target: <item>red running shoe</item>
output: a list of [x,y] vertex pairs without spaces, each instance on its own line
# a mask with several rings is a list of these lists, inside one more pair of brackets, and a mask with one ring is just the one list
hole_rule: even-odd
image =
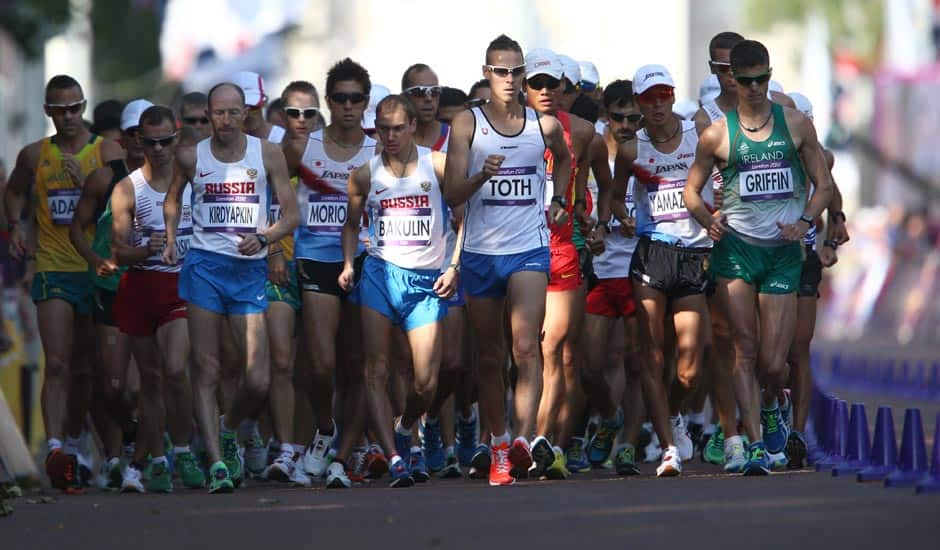
[[515,479],[510,473],[510,449],[508,444],[503,443],[492,447],[492,458],[489,475],[489,482],[490,486],[505,486],[515,484]]

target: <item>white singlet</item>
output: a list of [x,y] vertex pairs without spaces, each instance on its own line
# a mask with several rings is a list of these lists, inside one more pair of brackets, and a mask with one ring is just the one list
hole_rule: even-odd
[[[134,187],[134,215],[132,223],[132,246],[143,247],[148,245],[152,232],[165,232],[165,223],[163,209],[166,193],[154,190],[144,176],[141,170],[137,169],[128,176]],[[191,185],[187,183],[182,193],[182,201],[180,219],[176,235],[177,259],[176,265],[165,265],[162,260],[162,252],[157,252],[133,267],[137,269],[173,273],[179,272],[186,255],[191,246],[193,237],[193,223],[191,199],[192,194]]]
[[[605,238],[605,249],[603,253],[593,258],[593,268],[596,276],[600,279],[608,279],[629,277],[629,268],[638,239],[625,237],[620,232],[620,221],[613,215],[610,221],[610,232]],[[630,217],[636,218],[636,211],[633,195],[635,183],[635,178],[631,176],[628,181],[625,199],[626,208]],[[614,161],[610,159],[611,171],[613,172]]]

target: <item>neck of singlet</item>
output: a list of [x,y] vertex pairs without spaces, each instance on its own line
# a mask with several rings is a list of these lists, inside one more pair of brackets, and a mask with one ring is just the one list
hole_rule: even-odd
[[[413,141],[402,148],[398,155],[390,155],[387,151],[383,151],[382,155],[385,168],[391,175],[400,179],[408,178],[411,175],[408,169],[410,162],[417,168],[419,154],[416,143]],[[392,166],[392,157],[404,166],[399,175]]]
[[[154,191],[161,193],[167,193],[173,174],[173,168],[171,164],[158,168],[148,162],[140,168],[141,173],[148,184]],[[159,187],[167,187],[164,189],[159,189],[153,184],[156,182],[161,182],[164,184]]]
[[[244,140],[240,146],[236,143],[240,141],[237,137],[232,144],[225,144],[219,141],[214,135],[210,139],[208,150],[209,154],[218,162],[224,164],[230,164],[237,163],[244,159],[248,152],[248,134],[243,134],[239,137]],[[225,152],[231,152],[237,156],[229,160],[221,158],[216,149],[216,147]],[[236,153],[240,149],[242,153]]]
[[[662,134],[653,134],[650,127],[646,127],[646,131],[647,135],[650,139],[650,145],[657,151],[663,154],[672,154],[682,141],[682,120],[673,115],[672,120],[676,125],[677,129],[670,128],[671,125],[667,122],[663,127]],[[678,143],[667,151],[661,150],[670,143],[678,139]],[[666,141],[660,141],[665,138],[670,138]]]
[[715,104],[721,112],[726,112],[736,107],[738,102],[736,95],[726,96],[723,91],[713,100]]
[[750,134],[759,133],[772,123],[767,119],[772,117],[773,104],[770,100],[766,100],[760,107],[752,108],[746,104],[739,103],[736,107],[738,121],[742,126],[746,125],[742,117],[746,118],[755,127],[759,126],[767,120],[767,125],[756,132],[751,132]]
[[97,135],[85,130],[73,138],[65,140],[60,134],[51,135],[50,142],[61,152],[68,154],[76,154],[80,152],[88,145],[93,144]]
[[336,125],[331,124],[323,129],[324,137],[326,142],[331,142],[340,146],[346,146],[345,148],[351,149],[358,144],[362,144],[364,141],[365,134],[361,127],[357,127],[346,130],[341,129]]

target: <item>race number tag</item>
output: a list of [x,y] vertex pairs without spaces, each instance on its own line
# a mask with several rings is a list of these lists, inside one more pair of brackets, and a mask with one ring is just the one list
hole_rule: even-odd
[[347,213],[347,196],[339,194],[328,194],[310,193],[308,197],[309,207],[306,218],[306,227],[313,232],[331,233],[340,234],[346,221]]
[[656,222],[684,219],[689,217],[689,213],[685,206],[682,195],[685,184],[685,180],[679,180],[660,183],[657,185],[648,187],[648,197],[652,219]]
[[535,193],[535,176],[537,172],[537,167],[533,166],[511,167],[500,168],[497,174],[492,177],[483,186],[483,195],[482,204],[489,206],[521,206],[534,205],[538,199]]
[[235,233],[255,233],[258,229],[258,221],[260,212],[259,197],[255,195],[212,195],[206,194],[201,205],[203,224],[203,231],[212,232]]
[[739,165],[739,191],[741,199],[745,201],[779,200],[792,198],[794,194],[794,182],[790,164],[788,160],[769,160]]
[[399,246],[403,247],[428,246],[431,240],[431,234],[432,212],[431,208],[416,208],[414,209],[387,209],[379,210],[376,220],[375,232],[378,246]]
[[47,196],[49,212],[53,224],[58,225],[70,225],[81,193],[81,189],[68,188],[66,189],[50,189]]

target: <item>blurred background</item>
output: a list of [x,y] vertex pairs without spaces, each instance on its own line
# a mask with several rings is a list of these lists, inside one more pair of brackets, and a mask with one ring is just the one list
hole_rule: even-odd
[[[601,84],[631,76],[642,63],[664,63],[676,78],[678,99],[697,100],[699,86],[708,74],[707,42],[718,32],[732,30],[768,45],[775,77],[787,91],[801,91],[813,101],[818,135],[836,155],[834,175],[844,194],[852,241],[839,250],[839,263],[825,274],[815,346],[827,355],[851,354],[912,361],[905,384],[940,389],[940,213],[940,0],[671,0],[643,1],[477,0],[471,1],[377,0],[0,0],[0,160],[9,170],[20,147],[52,132],[42,110],[43,87],[49,76],[67,72],[82,82],[90,107],[109,98],[127,101],[141,96],[170,105],[187,91],[201,91],[243,69],[263,74],[269,96],[276,97],[287,81],[309,79],[322,91],[327,68],[346,55],[365,65],[375,82],[397,91],[403,69],[415,62],[427,63],[438,73],[442,85],[468,90],[480,76],[486,44],[501,32],[518,40],[525,50],[542,46],[597,65]],[[17,395],[31,395],[40,358],[21,284],[8,279],[4,315],[15,346],[0,359],[0,381],[20,422],[35,410],[34,403],[19,403]]]

